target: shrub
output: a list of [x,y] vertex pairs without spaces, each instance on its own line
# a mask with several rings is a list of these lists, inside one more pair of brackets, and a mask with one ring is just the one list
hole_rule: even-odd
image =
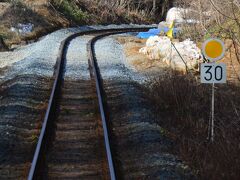
[[88,17],[87,13],[83,12],[73,1],[69,0],[64,0],[60,1],[56,0],[52,0],[52,4],[60,11],[71,20],[77,22],[77,23],[81,23],[85,22]]
[[167,130],[171,136],[176,142],[177,148],[176,146],[175,152],[193,168],[198,176],[202,179],[238,179],[240,176],[240,159],[239,155],[240,151],[240,95],[240,88],[230,84],[222,85],[217,85],[216,89],[215,106],[216,110],[215,119],[215,139],[213,143],[208,140],[208,128],[210,113],[211,85],[199,84],[195,77],[189,75],[185,76],[174,73],[172,73],[169,78],[169,74],[150,81],[145,88],[145,95],[156,112],[158,119],[157,123]]

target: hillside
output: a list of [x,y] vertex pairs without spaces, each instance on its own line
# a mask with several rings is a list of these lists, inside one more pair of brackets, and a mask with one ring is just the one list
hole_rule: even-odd
[[[150,0],[138,1],[117,1],[107,0],[103,1],[75,0],[77,1],[69,0],[39,0],[35,1],[27,0],[6,0],[1,2],[0,3],[0,35],[9,47],[15,44],[25,43],[30,40],[34,40],[43,35],[63,27],[98,24],[117,24],[126,23],[147,24],[157,22],[164,18],[165,14],[171,5],[167,0],[162,3]],[[14,28],[18,28],[19,24],[29,24],[30,22],[34,29],[29,33],[24,34],[24,33],[13,32]]]

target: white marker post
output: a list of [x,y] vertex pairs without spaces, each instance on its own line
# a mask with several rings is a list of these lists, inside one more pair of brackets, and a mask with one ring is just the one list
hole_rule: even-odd
[[202,50],[204,57],[210,61],[210,63],[205,63],[201,64],[201,83],[212,84],[212,89],[211,110],[211,124],[209,120],[209,129],[210,139],[212,143],[214,140],[214,124],[215,104],[215,84],[218,83],[226,83],[226,65],[223,63],[217,63],[215,62],[220,60],[224,57],[225,53],[225,48],[224,44],[221,40],[217,39],[208,39],[203,45]]

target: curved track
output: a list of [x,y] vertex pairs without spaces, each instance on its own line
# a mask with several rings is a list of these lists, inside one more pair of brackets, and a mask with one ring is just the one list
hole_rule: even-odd
[[[149,28],[130,28],[126,29],[93,30],[85,32],[77,33],[67,38],[61,45],[55,73],[55,78],[46,113],[36,148],[28,177],[29,180],[34,179],[75,179],[117,179],[117,176],[112,155],[111,146],[111,135],[108,128],[108,115],[104,98],[104,92],[100,73],[98,69],[96,59],[94,55],[94,43],[99,39],[106,36],[119,33],[142,31],[148,30]],[[89,61],[89,68],[91,76],[91,80],[70,81],[64,82],[64,71],[67,49],[70,42],[76,37],[89,34],[96,36],[88,43]]]

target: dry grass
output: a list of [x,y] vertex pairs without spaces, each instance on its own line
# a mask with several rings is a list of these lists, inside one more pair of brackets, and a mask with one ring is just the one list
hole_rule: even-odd
[[240,100],[240,88],[230,84],[222,85],[217,85],[216,90],[216,109],[215,120],[216,124],[215,128],[216,132],[215,141],[212,143],[207,140],[208,134],[208,126],[210,114],[210,104],[211,86],[209,85],[200,84],[191,76],[183,76],[172,72],[170,77],[169,75],[164,75],[150,82],[145,90],[146,94],[146,98],[148,98],[155,110],[158,117],[157,123],[167,130],[172,138],[175,140],[177,146],[175,152],[193,168],[200,179],[239,179],[240,175],[240,159],[239,155],[240,151]]
[[[172,4],[172,1],[166,0],[159,1],[155,0],[94,0],[96,1],[88,0],[76,0],[77,3],[78,1],[81,7],[82,5],[86,9],[97,7],[96,11],[90,11],[93,15],[97,11],[99,13],[96,13],[99,16],[95,18],[103,17],[101,18],[105,19],[106,17],[113,17],[109,19],[108,20],[108,21],[117,23],[121,23],[118,21],[112,21],[112,18],[115,19],[115,18],[127,22],[137,22],[139,23],[144,21],[147,22],[151,21],[158,22],[162,19],[163,19],[166,14],[167,11]],[[101,12],[103,12],[105,16],[101,16]]]
[[76,0],[76,5],[86,13],[87,13],[89,18],[85,20],[87,24],[112,24],[133,23],[152,23],[153,19],[145,13],[141,13],[141,12],[135,9],[131,10],[128,8],[123,4],[114,3],[114,4],[95,1],[83,0],[78,0],[77,2]]

